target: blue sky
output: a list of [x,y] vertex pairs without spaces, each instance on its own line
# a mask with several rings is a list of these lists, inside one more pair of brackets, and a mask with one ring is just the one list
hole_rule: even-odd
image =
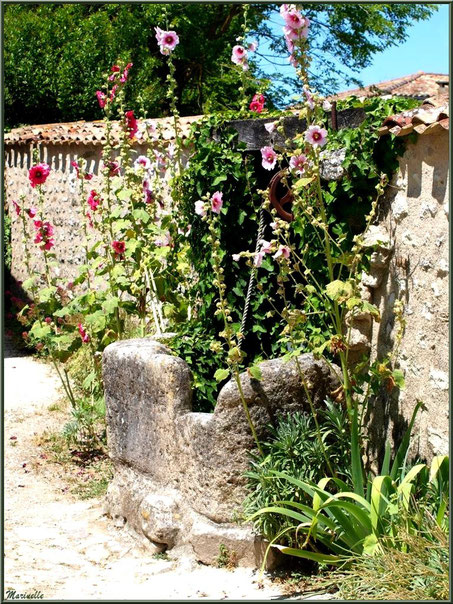
[[[449,4],[437,4],[438,10],[427,20],[415,23],[408,30],[408,39],[402,44],[392,47],[381,53],[375,55],[372,65],[354,75],[366,85],[372,84],[422,71],[436,73],[449,73]],[[283,21],[277,12],[272,18],[274,32],[280,33]],[[286,75],[295,76],[295,71],[289,64],[277,69]],[[261,68],[270,73],[276,68],[261,60]],[[341,90],[354,87],[344,85]],[[259,50],[265,52],[265,48],[261,46]],[[278,63],[285,63],[285,58]]]

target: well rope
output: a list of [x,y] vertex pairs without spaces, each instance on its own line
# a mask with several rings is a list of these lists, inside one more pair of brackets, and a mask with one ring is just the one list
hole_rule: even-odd
[[[256,269],[254,266],[251,273],[248,285],[246,297],[238,340],[238,348],[241,349],[244,338],[246,324],[249,312],[250,303],[254,290],[256,274]],[[255,254],[258,254],[260,247],[260,242],[263,236],[265,225],[265,212],[263,206],[260,207],[260,215],[257,239],[255,249]]]

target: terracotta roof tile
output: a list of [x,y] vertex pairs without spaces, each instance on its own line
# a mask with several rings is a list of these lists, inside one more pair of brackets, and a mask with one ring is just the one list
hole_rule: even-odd
[[391,133],[397,136],[404,136],[414,131],[420,134],[429,134],[449,129],[449,108],[448,103],[439,107],[434,107],[428,104],[423,104],[422,106],[400,114],[387,117],[384,121],[379,131],[380,136]]
[[350,96],[365,97],[389,94],[412,97],[422,100],[429,98],[433,104],[442,104],[447,101],[449,94],[449,75],[443,74],[427,73],[420,71],[417,73],[363,87],[345,91],[331,97],[334,100],[344,99]]
[[[5,146],[20,144],[38,143],[51,144],[59,143],[70,144],[102,144],[106,141],[105,128],[105,122],[101,121],[88,122],[81,121],[77,122],[25,126],[14,129],[4,135],[4,142]],[[162,139],[166,141],[175,140],[173,117],[155,119],[139,120],[139,125],[143,128],[147,125],[151,127],[154,126],[160,133]],[[203,116],[189,116],[180,118],[179,126],[181,138],[186,139],[190,132],[191,124]],[[114,143],[119,142],[120,132],[120,122],[112,122],[112,136]]]

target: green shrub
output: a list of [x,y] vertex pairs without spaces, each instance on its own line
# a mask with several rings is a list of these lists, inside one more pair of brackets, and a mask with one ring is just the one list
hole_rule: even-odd
[[[297,412],[291,415],[281,416],[276,427],[269,426],[270,439],[262,445],[264,457],[254,455],[251,460],[252,470],[246,473],[250,492],[244,503],[244,511],[248,516],[259,510],[273,505],[282,500],[309,505],[310,497],[296,485],[284,479],[275,476],[275,472],[284,472],[300,480],[306,480],[316,483],[328,473],[325,458],[316,435],[316,427],[311,414]],[[332,467],[337,472],[337,476],[345,479],[349,477],[348,452],[350,446],[346,415],[342,408],[326,400],[325,408],[319,410],[318,417],[324,446]],[[288,529],[283,538],[284,544],[297,543],[297,528],[292,529],[292,520],[270,512],[255,517],[255,528],[268,539],[273,540],[283,529]]]

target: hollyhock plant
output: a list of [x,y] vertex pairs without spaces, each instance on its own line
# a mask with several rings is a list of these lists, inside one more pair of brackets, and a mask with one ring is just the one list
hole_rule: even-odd
[[292,156],[289,163],[290,167],[291,170],[297,174],[301,174],[305,168],[307,161],[307,157],[303,154],[299,154],[301,155]]
[[43,222],[39,220],[38,221],[34,221],[34,225],[37,230],[36,237],[35,235],[34,243],[41,244],[41,250],[49,250],[53,247],[55,243],[52,237],[54,233],[54,229],[52,225],[48,222]]
[[121,77],[120,80],[121,83],[125,83],[127,81],[130,68],[133,66],[133,63],[128,63],[125,68]]
[[134,111],[130,110],[125,112],[126,125],[126,129],[129,133],[129,138],[134,138],[135,135],[138,129],[138,126],[137,121],[134,115]]
[[94,177],[92,173],[83,173],[80,169],[78,163],[75,161],[71,161],[71,166],[75,168],[75,171],[78,179],[90,180]]
[[327,131],[323,128],[317,125],[310,125],[305,134],[305,140],[309,143],[314,147],[321,147],[325,145],[327,141]]
[[34,218],[37,214],[37,209],[33,207],[26,210],[27,213],[30,218]]
[[146,204],[150,204],[154,202],[155,201],[155,197],[153,192],[147,179],[146,178],[143,182],[143,187],[144,199]]
[[107,101],[107,97],[106,96],[102,91],[98,90],[97,89],[96,94],[99,105],[99,106],[102,110],[105,106]]
[[159,46],[161,54],[168,55],[172,52],[179,42],[179,38],[175,31],[165,31],[155,26],[156,36],[155,36]]
[[313,96],[310,91],[307,87],[304,87],[303,90],[306,100],[306,102],[310,110],[313,110],[315,106],[315,104]]
[[261,149],[262,160],[262,164],[263,168],[267,170],[271,170],[275,167],[277,159],[277,154],[273,148],[269,146],[266,146]]
[[116,94],[117,88],[118,90],[118,86],[116,83],[112,88],[110,94],[110,101],[114,101],[113,100]]
[[149,158],[143,155],[139,155],[134,162],[134,169],[137,170],[142,168],[145,170],[149,170],[151,167],[151,162]]
[[239,45],[235,45],[232,50],[231,61],[235,64],[242,66],[242,67],[245,72],[248,68],[247,57],[248,57],[247,50],[243,46]]
[[120,67],[116,64],[112,66],[111,69],[112,74],[110,75],[108,79],[109,81],[113,81],[116,79],[117,75],[120,71]]
[[288,27],[292,29],[299,30],[306,26],[306,22],[304,18],[300,12],[294,8],[294,9],[287,11],[282,15],[285,22]]
[[44,184],[50,172],[50,166],[46,163],[40,163],[35,165],[30,168],[28,173],[30,182],[33,189],[38,185]]
[[120,173],[120,166],[118,162],[119,161],[113,161],[111,160],[104,163],[104,166],[108,168],[109,170],[109,177],[114,177],[119,175]]
[[82,324],[83,323],[78,323],[78,330],[82,339],[82,340],[84,343],[88,343],[90,341],[90,337],[85,330]]
[[281,256],[286,259],[288,259],[290,255],[290,249],[288,246],[284,245],[280,245],[277,251],[273,256],[274,260]]
[[206,210],[205,203],[201,200],[199,200],[195,202],[195,213],[200,216],[206,216]]
[[277,123],[275,122],[269,122],[264,125],[264,127],[268,133],[270,133],[274,132],[277,126]]
[[122,255],[125,251],[125,242],[123,241],[114,240],[111,245],[116,255]]
[[263,110],[263,105],[256,101],[252,101],[249,106],[250,110],[253,112],[257,113],[261,113]]
[[250,52],[254,52],[257,50],[258,46],[258,43],[255,39],[248,44],[248,49]]
[[88,223],[90,227],[90,228],[94,228],[94,226],[91,214],[88,211],[86,214],[87,221],[88,219]]
[[212,195],[211,202],[211,210],[215,213],[219,214],[223,205],[223,198],[222,200],[223,195],[221,192],[217,191]]
[[322,106],[323,110],[327,112],[332,110],[332,105],[326,98],[323,102]]
[[14,200],[12,200],[12,203],[17,216],[19,216],[21,212],[21,209],[18,203]]
[[169,232],[164,233],[161,237],[156,238],[154,242],[157,247],[165,247],[170,246],[172,242],[172,238]]
[[102,202],[102,198],[100,196],[95,190],[91,190],[87,200],[87,203],[90,207],[93,212],[96,211],[96,210],[101,203]]

